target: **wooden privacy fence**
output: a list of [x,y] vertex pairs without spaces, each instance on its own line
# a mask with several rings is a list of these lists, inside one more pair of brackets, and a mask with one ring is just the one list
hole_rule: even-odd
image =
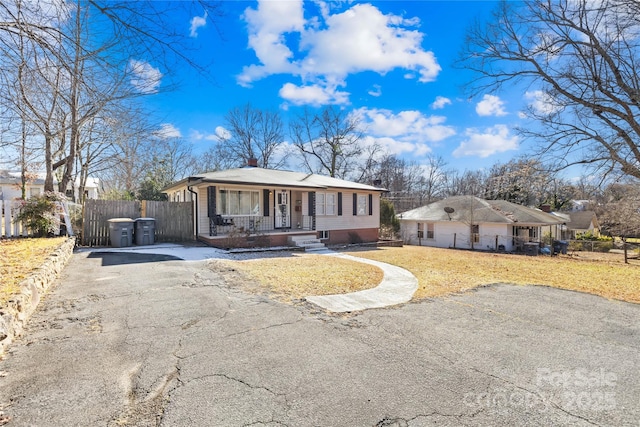
[[155,222],[155,242],[178,242],[194,240],[193,209],[191,202],[137,201],[125,201],[95,200],[89,199],[85,202],[83,218],[82,244],[86,246],[109,246],[109,225],[108,220],[114,218],[153,218]]

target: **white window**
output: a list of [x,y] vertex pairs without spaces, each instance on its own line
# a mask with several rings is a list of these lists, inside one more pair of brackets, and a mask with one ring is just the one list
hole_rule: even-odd
[[329,239],[329,231],[327,230],[323,231],[318,231],[318,238],[322,240]]
[[429,239],[434,239],[434,223],[425,223],[426,238]]
[[366,215],[368,214],[367,205],[367,201],[368,199],[367,195],[358,195],[357,198],[357,214],[360,215]]
[[336,215],[336,203],[337,197],[336,193],[325,193],[317,192],[316,195],[316,215]]
[[260,196],[258,191],[234,190],[220,190],[219,194],[217,211],[222,215],[260,215],[260,203],[259,198]]
[[423,223],[418,222],[417,225],[417,236],[419,239],[424,238],[424,228]]
[[479,243],[479,225],[475,224],[474,224],[471,226],[472,238],[473,243]]

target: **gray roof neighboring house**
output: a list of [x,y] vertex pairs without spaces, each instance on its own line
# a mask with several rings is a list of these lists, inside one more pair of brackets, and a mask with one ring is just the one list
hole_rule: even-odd
[[260,186],[291,187],[322,190],[329,188],[346,189],[368,191],[386,191],[385,189],[368,185],[321,175],[290,171],[277,170],[254,167],[243,167],[234,169],[198,174],[179,181],[164,189],[164,193],[185,185],[194,185],[205,183],[231,184]]
[[[561,223],[565,220],[539,210],[519,205],[503,200],[486,200],[471,196],[454,196],[399,214],[399,219],[427,221],[459,221],[466,222],[471,221],[479,223],[498,223],[518,225],[553,225]],[[449,214],[446,210],[453,211]]]
[[588,230],[591,226],[592,223],[595,228],[599,228],[599,226],[596,215],[594,211],[577,211],[573,212],[569,212],[570,222],[568,225],[570,229],[577,230]]

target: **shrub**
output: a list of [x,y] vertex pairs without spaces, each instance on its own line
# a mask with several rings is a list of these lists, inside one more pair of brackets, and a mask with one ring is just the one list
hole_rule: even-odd
[[65,200],[65,196],[61,193],[53,192],[46,192],[40,195],[32,197],[21,204],[20,211],[16,217],[16,220],[24,222],[27,227],[33,231],[37,237],[51,236],[60,228],[60,216],[56,202]]

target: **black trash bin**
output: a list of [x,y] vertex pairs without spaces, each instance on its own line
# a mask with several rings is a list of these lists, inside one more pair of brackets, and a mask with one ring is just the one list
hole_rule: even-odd
[[111,246],[116,247],[126,247],[132,245],[134,222],[131,218],[113,218],[108,220]]
[[554,254],[559,254],[561,253],[566,255],[568,247],[568,243],[569,242],[565,241],[554,240],[553,245]]
[[136,245],[153,245],[155,241],[155,218],[137,218],[135,221],[135,239]]
[[524,251],[525,255],[530,256],[537,256],[539,251],[539,243],[537,242],[528,242],[524,244]]
[[565,241],[560,241],[560,250],[562,254],[566,255],[567,253],[569,242]]

